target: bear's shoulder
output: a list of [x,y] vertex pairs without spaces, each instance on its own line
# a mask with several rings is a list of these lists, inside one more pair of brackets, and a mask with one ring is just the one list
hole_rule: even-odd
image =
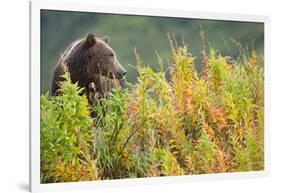
[[82,42],[81,38],[80,40],[73,41],[66,49],[63,53],[62,56],[65,60],[71,56],[74,52],[76,52],[78,47],[80,47],[79,44],[80,46]]

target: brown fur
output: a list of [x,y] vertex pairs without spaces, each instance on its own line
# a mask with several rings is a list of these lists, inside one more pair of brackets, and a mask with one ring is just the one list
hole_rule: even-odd
[[[78,82],[79,87],[85,88],[85,91],[88,97],[91,91],[89,87],[90,83],[94,83],[95,87],[95,91],[102,95],[113,88],[112,85],[113,79],[116,79],[118,84],[123,84],[124,76],[126,73],[125,69],[119,63],[113,50],[108,44],[108,38],[97,38],[92,34],[88,34],[85,38],[74,42],[69,45],[62,55],[54,71],[52,80],[51,93],[53,95],[59,94],[59,81],[63,81],[62,80],[61,76],[64,72],[66,68],[70,74],[71,80],[73,83]],[[109,80],[110,84],[104,80],[104,77],[108,77],[112,80]],[[105,85],[108,87],[106,89]]]

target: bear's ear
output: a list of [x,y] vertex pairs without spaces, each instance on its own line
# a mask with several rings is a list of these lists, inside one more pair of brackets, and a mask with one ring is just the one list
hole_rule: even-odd
[[89,33],[88,35],[87,33],[86,41],[90,46],[94,45],[96,42],[95,35],[91,33]]
[[110,37],[109,36],[105,36],[101,38],[104,42],[109,43],[110,41]]

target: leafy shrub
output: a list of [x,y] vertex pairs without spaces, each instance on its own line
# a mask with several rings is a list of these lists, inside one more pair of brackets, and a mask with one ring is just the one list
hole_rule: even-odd
[[[66,81],[62,82],[62,95],[53,97],[44,94],[41,99],[41,182],[77,181],[82,180],[112,179],[195,174],[263,170],[264,166],[263,133],[264,122],[263,67],[263,59],[254,52],[250,56],[234,61],[230,64],[226,58],[211,49],[209,56],[205,56],[204,61],[205,65],[203,71],[199,74],[195,69],[194,64],[195,58],[189,53],[186,46],[179,47],[172,43],[172,63],[170,67],[170,79],[166,79],[164,70],[155,73],[148,65],[144,65],[138,55],[136,68],[139,74],[137,83],[124,90],[117,88],[100,99],[97,103],[90,107],[85,96],[81,94],[81,89],[71,83],[69,78],[65,75]],[[96,117],[92,119],[89,111],[95,111]]]
[[61,82],[62,92],[61,96],[51,97],[47,93],[41,97],[41,180],[43,183],[54,182],[79,181],[86,180],[94,180],[98,179],[98,171],[96,167],[96,160],[93,159],[92,154],[92,121],[89,115],[90,111],[86,96],[80,96],[81,89],[78,88],[77,84],[71,84],[68,72],[64,75],[66,81]]

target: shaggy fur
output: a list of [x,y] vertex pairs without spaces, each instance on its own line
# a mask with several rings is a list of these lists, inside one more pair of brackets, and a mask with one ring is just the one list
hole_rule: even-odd
[[102,94],[106,91],[110,90],[109,88],[105,89],[104,84],[104,78],[100,77],[108,77],[112,79],[116,79],[118,84],[123,85],[124,77],[126,70],[121,66],[116,57],[115,53],[112,48],[108,44],[108,37],[101,38],[97,38],[92,34],[88,34],[84,39],[78,40],[70,44],[64,52],[61,57],[54,71],[52,80],[51,93],[53,95],[59,95],[59,81],[63,81],[61,75],[65,72],[66,68],[70,74],[71,80],[73,83],[78,82],[78,86],[85,88],[85,92],[89,97],[91,90],[89,86],[93,82],[95,86],[95,91]]

